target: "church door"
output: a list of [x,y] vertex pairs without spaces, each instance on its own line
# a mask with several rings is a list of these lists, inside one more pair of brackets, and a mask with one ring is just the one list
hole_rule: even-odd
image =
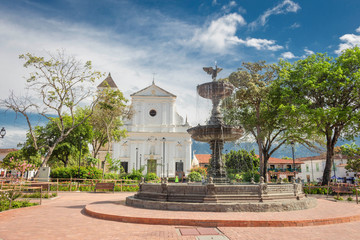
[[183,172],[183,162],[176,162],[176,167],[175,165],[176,172]]
[[128,162],[121,162],[121,166],[123,167],[125,173],[128,173]]
[[151,159],[147,161],[147,173],[155,173],[156,175],[157,164],[155,159]]

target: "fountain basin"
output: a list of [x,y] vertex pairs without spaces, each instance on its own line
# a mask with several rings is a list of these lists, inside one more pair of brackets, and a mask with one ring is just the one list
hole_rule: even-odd
[[141,182],[139,192],[133,196],[126,199],[126,205],[143,208],[167,210],[198,211],[223,212],[232,211],[264,212],[269,211],[285,211],[306,209],[316,206],[316,199],[308,198],[303,194],[302,185],[297,183],[289,184],[249,184],[229,185],[201,184],[192,183],[184,184],[178,183],[174,184],[164,183],[160,184],[142,183]]
[[191,128],[187,130],[188,132],[194,140],[202,142],[208,142],[212,140],[233,141],[237,140],[239,138],[243,135],[243,131],[242,128],[229,126],[227,125],[198,125],[198,126]]
[[234,87],[231,83],[226,82],[222,81],[212,81],[214,82],[210,82],[202,84],[197,86],[197,91],[200,96],[204,98],[210,99],[215,98],[219,98],[221,99],[231,95],[233,91]]

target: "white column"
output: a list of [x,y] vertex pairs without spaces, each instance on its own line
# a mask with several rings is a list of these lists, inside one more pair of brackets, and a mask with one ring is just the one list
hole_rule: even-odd
[[192,140],[188,139],[183,143],[186,145],[185,152],[184,167],[184,171],[187,175],[190,172],[191,168],[191,141]]
[[161,104],[162,108],[161,106],[162,110],[162,125],[167,125],[166,118],[166,113],[167,115],[168,111],[166,111],[166,103],[163,103]]
[[169,110],[170,118],[170,123],[168,124],[173,125],[175,124],[174,117],[174,102],[170,102],[172,103],[169,105],[170,110],[169,108],[170,112]]

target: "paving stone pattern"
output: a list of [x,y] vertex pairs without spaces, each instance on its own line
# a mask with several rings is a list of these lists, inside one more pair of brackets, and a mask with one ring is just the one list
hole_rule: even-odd
[[[219,235],[193,235],[185,236],[180,234],[179,228],[184,228],[184,226],[167,225],[135,224],[103,220],[89,217],[82,214],[84,206],[94,202],[99,205],[124,199],[134,193],[72,193],[60,193],[58,198],[54,200],[45,200],[42,206],[12,210],[0,213],[0,239],[7,240],[28,239],[26,240],[65,239],[97,239],[141,240],[148,239],[183,239],[187,240],[224,239],[229,239],[233,240],[240,239],[254,239],[259,240],[272,239],[276,240],[289,239],[320,239],[335,240],[344,239],[351,240],[360,238],[360,222],[355,222],[320,226],[298,227],[287,227],[283,228],[275,227],[218,227]],[[323,208],[323,215],[331,216],[345,206],[353,211],[358,211],[360,206],[355,204],[339,203],[334,203],[335,205],[331,208]],[[295,212],[289,212],[288,220],[295,216],[299,213]],[[161,211],[153,210],[153,215],[160,215],[165,214]],[[211,212],[207,218],[213,218]]]

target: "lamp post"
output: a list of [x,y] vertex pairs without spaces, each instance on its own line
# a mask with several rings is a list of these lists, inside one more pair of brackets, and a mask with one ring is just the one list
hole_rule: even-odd
[[0,129],[0,138],[5,138],[3,137],[7,134],[6,133],[5,127],[2,127],[1,131]]
[[166,138],[164,137],[162,138],[163,146],[163,157],[162,161],[163,159],[162,168],[162,177],[166,176],[165,175],[165,144]]
[[295,181],[296,179],[296,172],[295,165],[294,150],[295,144],[292,140],[291,143],[290,142],[292,149],[292,156],[293,162],[294,176]]
[[140,164],[139,168],[141,171],[141,169],[142,165],[141,167],[142,159],[142,154],[140,154],[139,162]]
[[138,162],[138,148],[136,148],[136,157],[135,170],[137,170]]
[[335,160],[333,156],[333,164],[334,178],[334,182],[336,183],[337,182],[336,171]]
[[79,159],[78,174],[79,179],[80,177],[80,166],[82,151],[82,139],[84,138],[80,137],[79,140],[79,151],[80,149]]

